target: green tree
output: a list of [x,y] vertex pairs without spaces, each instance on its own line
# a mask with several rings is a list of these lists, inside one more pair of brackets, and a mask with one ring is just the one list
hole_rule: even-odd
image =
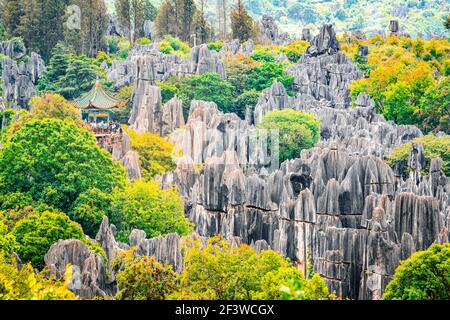
[[236,98],[234,107],[231,111],[237,114],[241,119],[245,118],[247,108],[249,108],[253,111],[259,99],[260,95],[260,93],[255,90],[249,90],[251,91],[246,91],[240,95]]
[[450,134],[450,99],[448,98],[450,95],[450,76],[445,76],[434,86],[430,86],[420,100],[420,115],[422,128],[427,132],[434,130],[435,132],[440,131]]
[[150,133],[138,133],[131,129],[127,128],[124,130],[129,134],[131,142],[132,149],[138,152],[143,177],[148,181],[165,172],[171,171],[176,169],[176,165],[173,159],[175,145],[167,141],[159,135]]
[[19,269],[16,262],[5,257],[0,253],[0,300],[75,300],[78,298],[67,287],[72,275],[72,267],[67,267],[64,277],[65,281],[63,282],[55,280],[54,277],[46,278],[44,271],[36,275],[31,264],[27,263]]
[[97,77],[97,74],[95,70],[90,61],[82,58],[77,58],[71,59],[68,67],[66,71],[66,75],[61,79],[61,85],[64,85],[57,92],[64,96],[64,97],[68,99],[72,99],[77,97],[91,89],[95,82]]
[[2,255],[6,255],[8,256],[17,251],[18,247],[18,245],[15,237],[13,234],[9,233],[8,227],[5,223],[0,220],[0,260]]
[[4,23],[6,36],[9,37],[13,37],[20,36],[20,32],[21,18],[24,14],[22,4],[22,0],[6,0],[3,13],[1,15]]
[[[218,237],[209,238],[205,247],[201,246],[199,241],[187,239],[185,244],[184,253],[185,268],[180,277],[180,291],[173,294],[172,298],[183,299],[239,300],[264,299],[272,300],[281,298],[281,287],[288,285],[292,280],[299,279],[304,283],[308,282],[298,270],[290,264],[288,260],[275,251],[269,250],[264,250],[259,254],[248,245],[234,247],[228,242]],[[308,298],[315,299],[319,298],[311,293]],[[324,298],[327,296],[321,293],[320,298]]]
[[129,40],[132,45],[135,41],[139,36],[141,34],[144,21],[144,0],[115,0],[115,10],[118,20],[119,24],[126,29],[129,35]]
[[71,206],[68,212],[69,217],[76,222],[78,222],[83,228],[84,232],[92,238],[96,236],[103,218],[103,216],[111,216],[111,209],[112,199],[111,195],[96,188],[91,188],[80,194]]
[[450,31],[450,14],[448,17],[447,15],[446,21],[445,19],[444,25],[448,31],[449,29]]
[[81,227],[77,224],[69,219],[69,217],[63,213],[45,212],[41,214],[33,214],[18,222],[13,229],[12,233],[15,237],[18,244],[18,254],[23,261],[31,262],[34,267],[40,269],[44,268],[44,257],[51,245],[55,243],[59,240],[72,239],[84,240],[85,236]]
[[149,238],[166,235],[170,233],[177,233],[181,236],[188,234],[192,229],[191,225],[184,215],[184,206],[181,198],[176,189],[168,189],[162,190],[157,183],[153,181],[147,182],[143,180],[138,180],[131,183],[123,190],[114,190],[113,198],[111,222],[115,224],[117,228],[117,238],[121,241],[127,242],[130,233],[133,228],[137,229],[144,230]]
[[192,76],[181,80],[173,78],[167,82],[178,87],[179,91],[177,95],[181,101],[182,99],[185,110],[185,118],[187,118],[189,107],[192,100],[199,100],[216,102],[220,111],[229,112],[233,109],[234,91],[234,87],[229,83],[221,78],[219,74],[215,73],[207,73],[197,76]]
[[282,83],[288,92],[292,92],[292,88],[294,77],[292,76],[286,76],[284,73],[284,67],[280,64],[269,62],[261,65],[251,70],[248,76],[247,85],[247,89],[249,90],[253,89],[257,91],[261,91],[271,86],[274,81],[278,81]]
[[115,297],[118,300],[164,300],[168,295],[177,289],[177,275],[172,269],[170,265],[163,265],[155,260],[154,256],[135,256],[133,248],[117,257],[114,263],[116,267],[118,266],[122,268],[116,275],[118,288],[119,290]]
[[156,18],[158,10],[157,9],[152,3],[150,0],[144,0],[143,6],[144,16],[144,20],[149,20],[154,21]]
[[[412,142],[418,142],[422,144],[424,149],[424,153],[426,162],[426,166],[425,170],[429,170],[430,161],[434,158],[440,158],[443,160],[443,164],[442,169],[448,177],[450,174],[450,136],[446,135],[438,137],[431,134],[423,137],[413,139],[413,140],[404,144],[394,148],[388,156],[387,154],[387,163],[392,167],[399,163],[406,164],[412,149]],[[407,166],[403,166],[406,168]]]
[[427,250],[414,253],[409,259],[401,262],[394,275],[393,280],[389,283],[383,296],[384,300],[450,300],[450,243],[440,245],[434,244]]
[[276,110],[265,114],[261,122],[257,127],[260,130],[279,130],[279,159],[282,162],[288,159],[298,158],[301,150],[313,147],[320,137],[320,122],[315,115],[301,111],[297,111],[290,109],[285,109],[283,110]]
[[231,12],[231,26],[233,39],[238,39],[241,41],[246,41],[250,39],[256,32],[256,27],[255,23],[252,18],[248,13],[244,6],[244,0],[237,0],[236,3]]
[[30,109],[30,113],[33,118],[36,119],[53,118],[81,123],[81,115],[79,110],[66,100],[60,95],[56,94],[47,94],[43,96],[35,96],[29,101]]
[[281,299],[286,300],[327,300],[334,297],[329,295],[328,289],[325,282],[318,274],[314,274],[311,279],[307,280],[301,277],[296,277],[292,279],[288,282],[288,285],[284,285],[281,289]]
[[[77,5],[81,9],[80,24],[81,29],[68,28],[66,23],[65,33],[65,43],[72,48],[76,52],[79,54],[84,54],[90,57],[95,57],[98,51],[103,49],[106,45],[105,40],[105,35],[108,25],[108,19],[106,7],[104,0],[74,0],[73,4]],[[67,21],[70,17],[66,15],[65,20]]]
[[44,119],[42,120],[33,120],[22,125],[15,134],[8,138],[0,151],[0,191],[5,193],[12,192],[22,192],[30,194],[34,200],[39,200],[63,211],[67,211],[80,194],[91,188],[97,188],[109,193],[114,187],[123,185],[125,178],[125,173],[123,168],[112,160],[108,152],[97,146],[95,138],[88,130],[80,128],[73,122],[56,119]]

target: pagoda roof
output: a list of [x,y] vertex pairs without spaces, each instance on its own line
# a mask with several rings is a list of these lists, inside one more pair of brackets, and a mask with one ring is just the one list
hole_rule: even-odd
[[71,103],[76,107],[80,109],[96,109],[105,110],[124,107],[128,100],[123,100],[115,98],[104,89],[99,81],[97,81],[90,91],[85,94],[81,97],[77,99],[72,100]]

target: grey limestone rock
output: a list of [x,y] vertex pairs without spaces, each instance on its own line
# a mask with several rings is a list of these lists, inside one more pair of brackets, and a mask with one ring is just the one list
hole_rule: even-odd
[[283,45],[287,43],[289,40],[289,36],[288,34],[284,32],[280,32],[280,31],[273,17],[268,15],[263,15],[260,22],[260,32],[263,37],[269,40],[270,43],[273,44]]
[[105,261],[100,255],[91,253],[85,244],[78,240],[60,240],[51,246],[44,259],[47,267],[57,278],[61,278],[65,273],[67,264],[73,265],[73,273],[69,285],[69,289],[82,298],[87,299],[91,299],[96,296],[101,296],[114,295],[115,291],[114,284],[107,276]]
[[33,96],[37,94],[37,91],[35,87],[40,76],[42,76],[45,71],[45,66],[41,57],[37,53],[32,52],[27,62],[21,61],[18,63],[14,60],[10,58],[3,58],[2,64],[3,68],[2,76],[3,100],[8,103],[8,106],[12,108],[28,108],[28,102]]

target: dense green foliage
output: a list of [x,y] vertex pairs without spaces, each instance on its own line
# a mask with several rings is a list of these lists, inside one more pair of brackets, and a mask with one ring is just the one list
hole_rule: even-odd
[[176,189],[168,189],[162,190],[155,181],[148,182],[141,180],[131,182],[124,190],[115,190],[113,197],[111,222],[115,224],[117,228],[117,239],[124,242],[128,242],[128,236],[133,228],[144,230],[149,238],[166,235],[170,233],[177,233],[182,236],[188,234],[192,229],[191,225],[184,215],[184,206],[181,198]]
[[139,133],[126,127],[125,131],[129,134],[131,141],[132,149],[138,152],[142,175],[145,179],[149,181],[162,173],[175,170],[176,166],[174,160],[175,152],[174,154],[175,145],[167,141],[159,135],[150,133]]
[[[434,39],[427,41],[420,39],[415,40],[405,37],[392,36],[387,38],[376,37],[363,41],[353,39],[348,43],[343,43],[343,50],[349,55],[355,57],[355,61],[368,77],[353,82],[350,90],[354,99],[360,92],[367,92],[376,102],[377,112],[382,113],[386,119],[394,121],[398,124],[412,124],[416,125],[426,132],[439,130],[449,133],[450,127],[450,120],[448,98],[450,87],[449,73],[450,57],[450,42],[445,39]],[[360,45],[367,45],[369,49],[368,62],[364,64],[356,49]]]
[[67,211],[74,200],[82,193],[91,188],[97,188],[106,192],[111,191],[113,187],[123,185],[124,177],[124,169],[114,162],[106,151],[98,147],[94,136],[88,131],[79,127],[73,122],[56,119],[44,119],[42,120],[33,120],[22,125],[15,134],[8,138],[0,151],[0,191],[5,193],[12,192],[22,192],[30,194],[34,200],[39,200],[63,211]]
[[389,283],[383,296],[385,300],[450,300],[450,243],[440,245],[434,244],[427,250],[414,253],[411,257],[406,260],[401,262],[394,275],[394,279]]
[[261,49],[256,51],[250,55],[251,58],[257,61],[264,62],[275,62],[275,58],[273,54],[273,53],[268,50]]
[[97,188],[90,188],[79,195],[75,201],[72,204],[68,212],[69,217],[74,221],[79,223],[83,227],[83,231],[92,238],[95,238],[102,220],[103,216],[111,216],[111,207],[112,197],[110,194],[103,192]]
[[[44,77],[40,78],[37,88],[40,92],[52,92],[61,94],[67,99],[73,99],[90,90],[97,79],[99,69],[94,63],[94,59],[90,59],[85,56],[78,56],[71,53],[61,45],[57,45],[52,51],[52,55],[48,65]],[[97,64],[101,64],[102,60],[97,60]]]
[[[173,298],[190,299],[219,299],[223,300],[262,299],[280,299],[282,295],[281,287],[289,285],[291,281],[299,281],[303,284],[301,296],[306,299],[328,299],[328,293],[322,279],[321,291],[315,289],[317,285],[309,286],[309,280],[304,279],[303,275],[284,258],[279,254],[270,250],[262,251],[259,255],[248,244],[233,248],[230,243],[219,238],[215,237],[208,239],[207,246],[202,249],[198,241],[187,241],[185,251],[185,268],[180,277],[180,291],[173,294]],[[309,290],[314,287],[314,292]],[[315,292],[320,292],[316,296]]]
[[247,108],[249,108],[253,111],[259,99],[260,95],[260,93],[255,90],[250,90],[244,92],[235,99],[235,103],[234,105],[233,112],[243,119],[245,118],[245,116]]
[[67,267],[64,277],[66,280],[63,282],[57,281],[53,278],[46,278],[44,271],[38,274],[34,272],[32,265],[28,263],[19,268],[16,262],[3,255],[0,251],[0,300],[75,300],[78,298],[67,287],[72,275],[72,267]]
[[[417,142],[422,143],[427,166],[426,170],[429,170],[429,167],[431,159],[440,157],[443,161],[443,165],[442,169],[447,176],[450,175],[450,136],[446,135],[447,136],[437,137],[432,135],[428,135],[423,137],[414,139],[410,142],[404,144],[393,149],[387,157],[387,163],[394,167],[397,163],[401,163],[406,164],[411,151],[412,147],[412,142]],[[406,168],[407,166],[403,166]]]
[[247,85],[247,89],[253,89],[257,91],[261,91],[266,88],[270,87],[275,80],[281,82],[289,93],[292,93],[292,88],[294,77],[285,75],[283,65],[271,62],[267,62],[262,65],[251,70],[248,76]]
[[177,288],[177,275],[172,269],[170,265],[163,266],[161,263],[157,262],[153,256],[135,256],[133,248],[123,254],[114,261],[114,265],[121,268],[117,274],[116,277],[119,290],[115,297],[118,300],[163,300]]
[[171,36],[166,36],[163,40],[159,42],[160,51],[165,54],[177,54],[181,56],[186,56],[189,54],[190,50],[189,45],[186,43],[177,38],[175,38]]
[[82,228],[77,224],[70,220],[68,216],[63,213],[46,212],[36,215],[37,214],[30,215],[26,218],[19,221],[12,230],[12,233],[15,237],[18,244],[18,253],[22,260],[31,262],[34,267],[41,269],[44,265],[44,257],[51,245],[62,239],[74,239],[83,240],[85,237]]
[[226,112],[231,112],[233,105],[233,93],[234,89],[232,85],[223,79],[216,73],[207,73],[197,76],[193,76],[182,79],[175,78],[169,79],[169,83],[177,87],[178,89],[177,97],[182,100],[185,111],[185,118],[187,118],[188,111],[192,100],[202,100],[215,102],[220,110]]
[[264,115],[262,122],[258,125],[258,129],[271,130],[279,130],[279,160],[282,162],[288,159],[298,158],[301,150],[313,147],[320,137],[320,122],[315,115],[301,111],[297,111],[290,109],[286,109],[284,110],[275,110]]

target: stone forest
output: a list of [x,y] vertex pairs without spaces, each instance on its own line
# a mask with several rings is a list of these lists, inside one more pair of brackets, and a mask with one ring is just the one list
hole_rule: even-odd
[[[450,53],[450,3],[443,1],[400,1],[402,5],[390,7],[386,1],[373,1],[371,24],[350,17],[364,1],[285,1],[286,8],[258,14],[254,1],[161,0],[93,0],[0,0],[0,300],[345,300],[450,300]],[[439,25],[432,27],[421,20],[408,21],[431,13]]]

